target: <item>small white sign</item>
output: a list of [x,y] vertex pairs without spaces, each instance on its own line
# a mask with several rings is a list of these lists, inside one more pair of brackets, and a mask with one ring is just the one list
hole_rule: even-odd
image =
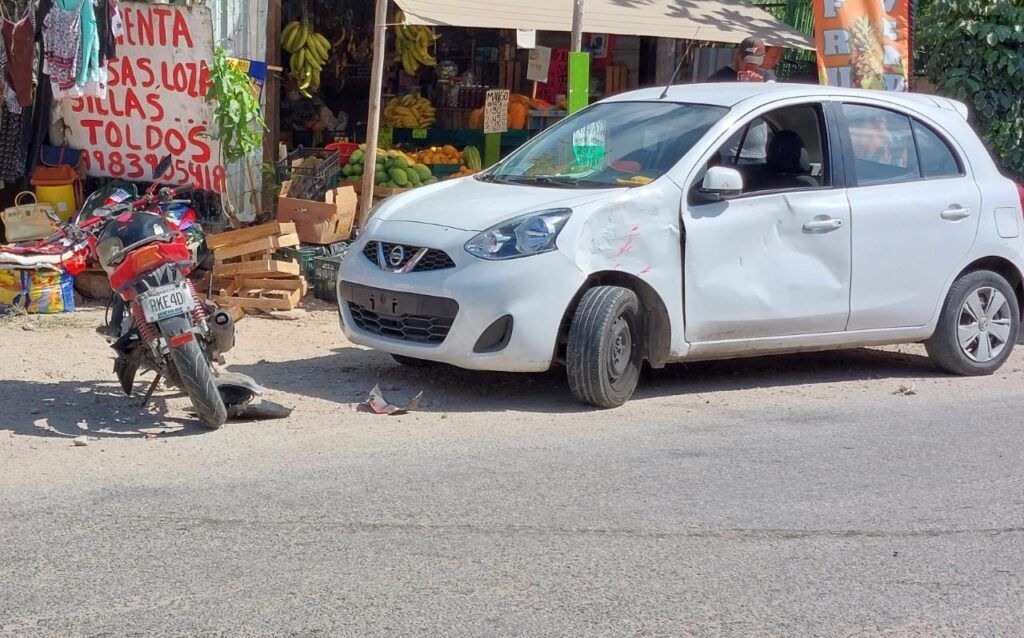
[[517,29],[517,44],[518,48],[527,49],[533,49],[536,45],[536,30],[530,29]]
[[508,109],[510,98],[510,90],[499,89],[497,90],[488,90],[486,94],[484,118],[484,134],[497,133],[505,133],[508,129]]
[[547,82],[551,58],[551,49],[543,46],[537,46],[530,51],[526,75],[528,81]]

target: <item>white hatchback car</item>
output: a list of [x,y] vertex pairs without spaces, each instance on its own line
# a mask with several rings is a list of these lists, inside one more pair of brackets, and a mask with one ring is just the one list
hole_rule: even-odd
[[657,368],[673,362],[923,341],[936,364],[956,374],[988,374],[1001,367],[1012,351],[1021,317],[1024,191],[1002,175],[969,125],[965,105],[942,98],[800,85],[733,83],[640,90],[601,101],[555,125],[485,173],[410,191],[380,203],[340,269],[338,296],[342,327],[350,341],[391,353],[401,363],[442,362],[469,369],[531,372],[564,363],[572,390],[580,400],[601,407],[619,406],[634,393],[643,361]]

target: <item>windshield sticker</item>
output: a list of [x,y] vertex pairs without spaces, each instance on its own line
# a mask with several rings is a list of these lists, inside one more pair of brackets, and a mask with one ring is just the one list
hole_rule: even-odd
[[575,160],[574,164],[570,169],[570,173],[574,173],[603,170],[605,166],[606,144],[606,124],[604,120],[600,120],[591,123],[573,133],[573,153]]

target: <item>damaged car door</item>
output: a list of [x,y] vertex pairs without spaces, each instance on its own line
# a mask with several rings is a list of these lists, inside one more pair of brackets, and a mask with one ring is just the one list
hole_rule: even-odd
[[[683,209],[686,340],[697,348],[724,353],[746,340],[844,332],[850,311],[851,261],[850,208],[843,182],[839,146],[829,141],[836,120],[825,104],[806,102],[749,114],[731,133],[725,143],[708,155],[706,171],[698,174]],[[728,192],[707,191],[708,174],[742,177],[742,189]],[[749,140],[762,140],[763,150]]]

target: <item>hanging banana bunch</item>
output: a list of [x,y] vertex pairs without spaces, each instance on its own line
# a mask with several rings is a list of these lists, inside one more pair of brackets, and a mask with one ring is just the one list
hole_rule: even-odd
[[330,56],[331,44],[324,36],[316,32],[304,21],[294,21],[285,26],[281,33],[281,41],[283,49],[291,54],[290,66],[291,72],[298,82],[300,92],[307,97],[312,97],[311,91],[319,88],[321,81],[321,75],[324,64]]
[[395,61],[400,62],[405,72],[412,76],[417,75],[420,66],[432,67],[436,66],[437,61],[430,53],[428,49],[439,36],[436,36],[432,28],[420,25],[414,26],[405,25],[405,14],[399,10],[396,15],[396,21],[398,25],[396,29],[396,48]]

